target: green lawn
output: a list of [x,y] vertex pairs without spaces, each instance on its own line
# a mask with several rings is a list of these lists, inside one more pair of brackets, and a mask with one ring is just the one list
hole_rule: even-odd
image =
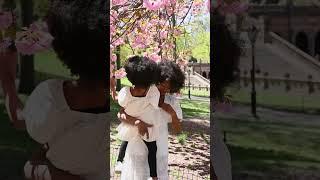
[[237,173],[251,171],[255,171],[266,174],[271,173],[286,174],[288,170],[317,170],[314,172],[320,171],[320,134],[319,127],[295,125],[282,123],[272,123],[260,121],[259,122],[255,122],[244,120],[224,119],[220,119],[223,130],[227,132],[226,136],[227,142],[231,152],[233,168],[234,172]]
[[[272,92],[264,92],[262,93],[257,93],[257,104],[263,106],[292,111],[300,111],[309,110],[320,111],[320,96],[297,95],[285,94],[279,94]],[[251,102],[251,96],[250,92],[246,92],[242,90],[230,90],[228,93],[232,95],[232,99],[234,103],[235,102],[246,104],[250,104]]]

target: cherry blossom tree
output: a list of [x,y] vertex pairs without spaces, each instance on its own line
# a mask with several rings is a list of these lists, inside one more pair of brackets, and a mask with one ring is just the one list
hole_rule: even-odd
[[[32,0],[26,0],[22,1],[14,0],[4,0],[0,2],[0,83],[6,97],[9,97],[9,104],[13,121],[17,119],[15,111],[17,109],[19,102],[16,92],[17,90],[15,82],[16,78],[16,71],[18,59],[18,54],[22,54],[21,68],[20,91],[25,92],[30,92],[33,87],[33,57],[30,55],[49,49],[53,38],[48,32],[45,23],[38,22],[32,23],[33,9]],[[17,12],[17,3],[20,2],[19,6],[22,10],[22,17]],[[18,18],[22,18],[22,24],[28,27],[19,27]]]
[[[114,75],[115,69],[115,61],[118,59],[116,55],[117,51],[116,47],[124,45],[128,45],[130,48],[133,54],[138,54],[146,56],[155,61],[160,61],[164,59],[169,60],[178,60],[178,55],[176,41],[177,37],[182,36],[186,32],[185,27],[190,21],[191,17],[200,15],[208,12],[207,5],[208,1],[204,0],[112,0],[110,11],[110,32],[111,50],[110,54],[111,58],[111,69],[112,75]],[[124,75],[124,73],[116,73],[120,74]]]

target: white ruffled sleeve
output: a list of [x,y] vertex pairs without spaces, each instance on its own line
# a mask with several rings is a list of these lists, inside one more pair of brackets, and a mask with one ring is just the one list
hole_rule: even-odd
[[171,106],[174,110],[176,112],[177,116],[179,119],[183,119],[183,115],[179,100],[173,95],[166,95],[165,98],[164,102],[170,105],[171,105]]
[[160,92],[159,92],[158,88],[154,85],[152,85],[152,87],[151,85],[147,94],[147,97],[150,103],[154,108],[158,109],[159,107]]
[[118,96],[118,102],[121,107],[126,107],[129,99],[130,93],[130,87],[124,87],[119,91]]
[[56,126],[52,123],[57,123],[52,121],[48,121],[49,117],[52,117],[54,113],[54,100],[50,93],[49,84],[50,81],[46,81],[39,84],[29,97],[22,112],[22,115],[26,123],[26,128],[29,135],[36,141],[40,143],[45,143],[49,141],[55,134],[55,128]]

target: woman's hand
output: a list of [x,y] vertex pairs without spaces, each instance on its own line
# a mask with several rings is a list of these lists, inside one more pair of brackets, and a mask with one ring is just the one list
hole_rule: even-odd
[[140,122],[136,125],[138,128],[139,133],[142,137],[143,136],[146,134],[148,140],[149,138],[149,136],[148,127],[152,127],[153,125],[146,123],[140,120],[137,120]]
[[148,124],[146,123],[137,118],[130,116],[125,112],[124,108],[121,108],[120,111],[117,116],[118,116],[118,119],[122,122],[130,124],[134,126],[137,126],[139,133],[142,136],[147,135],[147,139],[149,138],[148,127],[152,127],[154,125]]

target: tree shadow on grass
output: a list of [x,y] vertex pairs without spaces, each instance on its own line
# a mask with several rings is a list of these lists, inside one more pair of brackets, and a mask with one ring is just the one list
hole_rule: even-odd
[[[291,168],[296,168],[301,169],[301,167],[296,167],[292,164],[289,164],[289,162],[295,162],[315,164],[320,164],[320,162],[310,158],[289,153],[282,151],[267,150],[263,149],[253,148],[248,148],[237,146],[232,145],[228,145],[232,158],[233,170],[237,172],[242,171],[255,171],[268,174],[268,172],[274,172],[278,173],[285,174],[287,169]],[[306,169],[310,169],[310,167],[305,167]]]

